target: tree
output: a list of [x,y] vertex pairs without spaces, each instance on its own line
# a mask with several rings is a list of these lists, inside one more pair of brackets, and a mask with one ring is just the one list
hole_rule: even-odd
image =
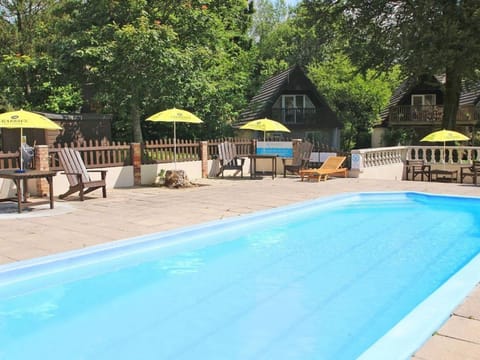
[[311,24],[316,24],[320,30],[325,26],[318,26],[320,19],[334,19],[344,27],[343,33],[349,39],[347,51],[352,60],[363,69],[369,68],[388,69],[395,65],[400,64],[407,75],[417,76],[444,73],[446,77],[444,114],[442,124],[444,128],[455,129],[456,117],[462,81],[473,78],[480,67],[480,45],[478,38],[480,27],[480,3],[476,0],[445,0],[397,1],[377,0],[366,2],[362,0],[341,0],[335,1],[305,0],[303,5]]
[[308,68],[308,75],[319,90],[327,99],[329,104],[344,124],[344,128],[342,132],[343,144],[342,149],[349,150],[356,148],[370,147],[370,133],[372,125],[378,120],[378,114],[387,105],[393,89],[399,82],[398,77],[399,73],[398,69],[388,74],[378,75],[374,70],[367,71],[365,75],[359,72],[345,54],[335,53],[330,59],[310,64]]
[[80,91],[78,87],[65,81],[57,66],[58,64],[54,56],[50,55],[47,51],[48,44],[54,42],[51,29],[56,21],[50,12],[58,1],[50,0],[0,0],[0,38],[2,45],[0,52],[0,96],[7,103],[7,107],[18,108],[34,108],[49,111],[69,111],[77,109],[81,103]]
[[176,106],[195,112],[205,121],[207,129],[215,132],[231,119],[239,108],[251,61],[247,55],[250,44],[247,35],[250,14],[247,0],[225,0],[195,1],[191,0],[117,1],[90,1],[70,0],[63,9],[65,15],[61,27],[64,33],[64,40],[56,46],[64,53],[64,64],[69,74],[78,73],[83,81],[94,84],[97,96],[105,111],[110,111],[117,115],[114,126],[118,137],[128,141],[130,133],[135,142],[142,142],[145,134],[149,139],[162,125],[142,123],[144,118],[159,111]]

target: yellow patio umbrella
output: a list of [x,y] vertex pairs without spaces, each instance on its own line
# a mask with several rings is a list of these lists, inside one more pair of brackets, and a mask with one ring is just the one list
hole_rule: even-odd
[[266,131],[275,132],[290,132],[290,130],[282,124],[274,120],[269,119],[265,118],[261,119],[252,120],[241,126],[240,129],[244,130],[244,129],[248,130],[263,131],[264,135],[264,142],[266,138]]
[[176,169],[176,122],[193,123],[198,124],[203,122],[202,120],[193,114],[185,110],[173,108],[166,110],[162,111],[150,116],[145,120],[156,122],[168,122],[173,123],[174,133],[174,165]]
[[[20,154],[22,154],[23,132],[23,128],[33,128],[51,130],[60,130],[63,128],[51,120],[44,116],[39,114],[27,111],[21,110],[13,111],[0,114],[0,128],[7,128],[11,129],[20,128]],[[20,168],[17,172],[24,172],[23,165],[23,156],[20,156]]]
[[445,151],[447,141],[465,141],[471,139],[463,134],[452,130],[448,130],[442,129],[444,130],[439,130],[431,133],[427,135],[419,141],[436,142],[443,142],[443,165],[445,169]]

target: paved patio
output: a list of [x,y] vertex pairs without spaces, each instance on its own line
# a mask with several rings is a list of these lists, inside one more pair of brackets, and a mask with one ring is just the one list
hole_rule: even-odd
[[[480,188],[470,185],[404,181],[353,179],[333,179],[326,182],[300,182],[298,178],[278,178],[274,180],[268,177],[260,180],[230,178],[220,179],[204,179],[197,181],[204,186],[178,190],[154,187],[141,187],[110,190],[107,199],[102,199],[100,191],[92,193],[83,203],[74,198],[69,201],[56,200],[54,211],[45,206],[33,208],[21,214],[15,212],[16,207],[6,203],[0,203],[0,264],[46,255],[151,233],[249,213],[315,198],[347,192],[374,191],[414,191],[472,196],[480,196]],[[480,286],[457,308],[447,323],[419,349],[413,359],[446,359],[451,360],[480,359]]]

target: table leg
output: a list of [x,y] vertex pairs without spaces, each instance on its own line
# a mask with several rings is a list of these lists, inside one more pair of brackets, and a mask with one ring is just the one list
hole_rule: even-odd
[[253,178],[256,178],[256,160],[258,159],[254,158],[253,161],[253,169],[252,174]]
[[28,184],[27,180],[29,179],[24,178],[23,181],[22,193],[23,197],[23,202],[25,202],[25,204],[28,200]]
[[47,176],[46,179],[49,185],[49,191],[50,205],[50,209],[53,209],[54,207],[53,187],[53,177],[51,176]]
[[14,179],[14,183],[15,183],[17,189],[17,193],[18,213],[21,213],[22,211],[22,203],[23,197],[21,184],[21,180],[19,179]]

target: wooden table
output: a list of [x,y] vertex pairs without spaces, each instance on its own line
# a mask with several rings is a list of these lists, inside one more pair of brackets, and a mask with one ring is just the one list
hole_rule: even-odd
[[[50,209],[54,209],[53,184],[53,178],[56,174],[56,171],[25,170],[25,172],[16,172],[16,170],[0,170],[0,178],[13,180],[17,190],[17,198],[11,198],[1,199],[0,201],[16,201],[18,204],[18,213],[22,212],[23,208],[30,206],[50,203]],[[49,185],[49,200],[45,201],[36,201],[32,203],[28,203],[28,179],[45,178]]]
[[458,170],[449,170],[435,169],[430,171],[432,179],[432,181],[446,181],[451,182],[453,181],[458,182]]
[[276,175],[277,169],[277,164],[276,160],[278,156],[276,155],[257,154],[253,155],[249,155],[250,163],[250,177],[252,178],[256,178],[256,160],[259,159],[271,159],[272,163],[272,179],[274,179]]

